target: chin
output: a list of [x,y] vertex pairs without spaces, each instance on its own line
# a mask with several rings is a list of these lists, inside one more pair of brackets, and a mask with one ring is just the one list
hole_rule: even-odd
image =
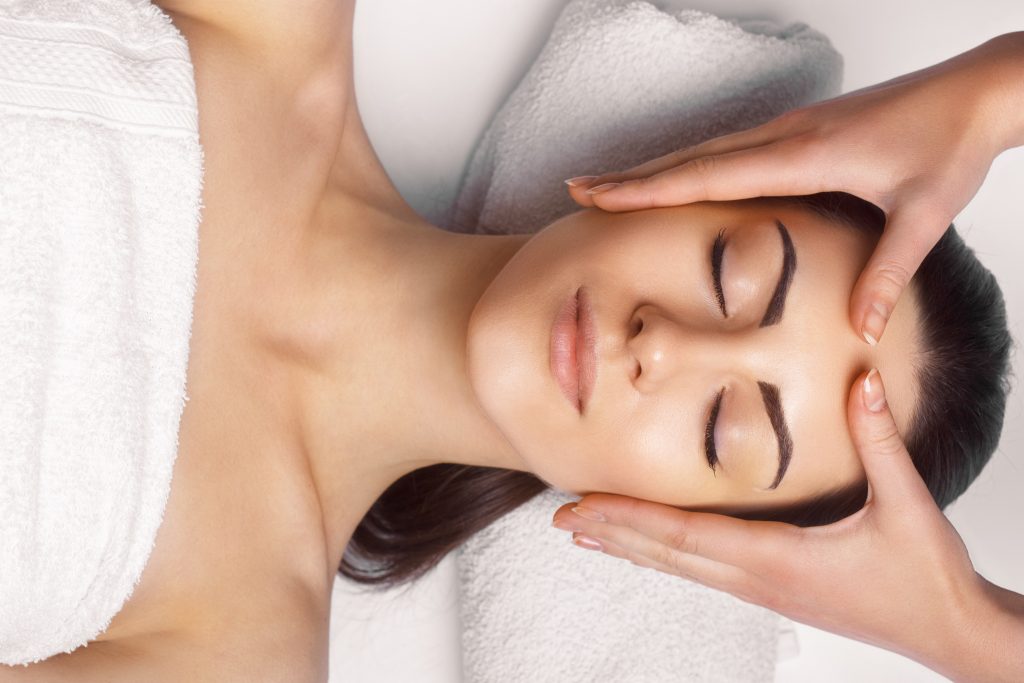
[[522,324],[512,312],[514,307],[494,305],[488,288],[472,312],[467,329],[466,364],[469,383],[478,403],[487,417],[518,452],[522,453],[521,425],[528,424],[531,399],[544,394],[536,384],[536,374],[529,366],[533,356],[528,347]]

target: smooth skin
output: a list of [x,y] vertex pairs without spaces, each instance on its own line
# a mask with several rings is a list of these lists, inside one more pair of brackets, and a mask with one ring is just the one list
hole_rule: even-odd
[[[850,428],[869,482],[869,500],[860,512],[829,526],[806,528],[771,522],[750,522],[713,514],[683,511],[652,502],[595,493],[555,511],[554,526],[574,531],[574,540],[581,545],[717,588],[801,622],[899,652],[956,681],[1024,681],[1024,596],[994,585],[975,572],[962,539],[936,505],[913,466],[887,404],[880,374],[862,374],[851,390],[847,409]],[[570,179],[570,193],[581,204],[619,212],[696,201],[842,190],[874,202],[887,213],[886,231],[856,284],[850,303],[850,321],[872,346],[882,338],[886,321],[923,258],[979,187],[996,155],[1024,143],[1024,32],[1002,35],[938,65],[784,115],[757,128],[718,138],[618,174]]]
[[[521,459],[479,404],[465,372],[465,329],[479,297],[528,238],[452,235],[427,224],[404,202],[380,165],[365,134],[352,91],[352,0],[159,0],[187,41],[195,70],[205,168],[199,266],[187,381],[190,399],[182,415],[174,482],[152,555],[132,596],[103,634],[87,646],[28,667],[0,667],[0,681],[325,681],[331,589],[340,557],[354,528],[383,489],[407,472],[437,462],[523,468]],[[897,337],[891,334],[877,348],[859,347],[867,366]]]
[[[559,489],[578,493],[601,491],[716,512],[779,509],[865,480],[846,419],[846,395],[851,380],[873,366],[887,373],[895,421],[906,429],[917,407],[919,387],[914,371],[919,357],[917,296],[908,296],[894,313],[889,336],[874,348],[864,344],[847,322],[845,303],[878,238],[784,200],[763,200],[712,202],[626,213],[579,211],[563,217],[533,236],[499,272],[476,305],[466,334],[470,381],[488,415],[511,443],[522,462],[517,465]],[[582,412],[560,392],[550,370],[551,326],[559,308],[581,288],[586,291],[594,319],[596,381]],[[780,318],[770,326],[760,326],[783,268],[783,241],[775,219],[787,227],[796,264]],[[779,445],[758,383],[776,386],[792,448],[785,472],[773,489],[780,466]],[[710,254],[718,234],[725,242],[720,275],[725,315],[715,295]],[[712,430],[717,460],[712,470],[705,436],[714,404],[721,395]]]
[[[327,680],[332,586],[347,542],[370,506],[393,482],[414,469],[442,462],[539,472],[564,489],[654,497],[660,475],[678,484],[659,493],[666,503],[685,505],[716,484],[714,500],[732,506],[791,501],[864,477],[844,420],[844,390],[855,375],[873,366],[887,369],[897,422],[910,416],[917,392],[912,377],[914,298],[894,312],[889,336],[876,347],[866,347],[845,322],[845,304],[876,240],[780,200],[688,205],[625,216],[589,208],[566,217],[537,236],[456,235],[431,225],[409,207],[386,175],[365,133],[352,89],[353,0],[157,0],[187,40],[195,74],[200,135],[205,161],[197,279],[184,408],[171,490],[152,553],[131,596],[103,633],[86,646],[25,667],[0,667],[0,682],[251,681],[293,683]],[[582,417],[561,393],[549,369],[549,335],[555,312],[581,283],[593,289],[603,354],[590,414]],[[778,488],[764,492],[778,457],[759,395],[756,380],[775,383],[793,431],[793,463]],[[770,328],[758,326],[785,261],[776,218],[789,225],[798,263],[782,316]],[[579,468],[580,449],[592,450],[626,418],[648,448],[627,441],[600,454],[606,481],[597,488],[597,468]],[[702,459],[704,410],[723,386],[718,477]],[[731,315],[723,316],[712,292],[710,257],[714,237],[724,227],[729,240],[721,265],[721,282]],[[513,362],[524,369],[523,384],[497,396],[495,379]],[[489,351],[503,320],[511,323],[521,343],[498,354]],[[716,351],[715,373],[677,352],[681,338],[706,357]],[[576,453],[551,449],[548,437],[568,424]],[[650,475],[615,485],[636,461],[634,452],[644,456]],[[539,412],[535,422],[503,412],[512,405]],[[846,443],[815,459],[813,443]],[[805,376],[810,368],[823,377],[819,393]],[[585,233],[586,250],[560,248]],[[528,264],[557,264],[545,272]]]
[[429,224],[404,201],[380,164],[362,125],[353,90],[352,32],[355,0],[156,0],[187,40],[195,75],[204,175],[197,279],[184,406],[170,494],[151,555],[131,596],[102,633],[87,645],[24,667],[0,667],[0,683],[234,682],[299,683],[327,681],[332,588],[347,541],[371,505],[390,484],[408,472],[438,462],[514,467],[521,461],[480,408],[465,372],[465,329],[482,291],[529,237],[450,234]]

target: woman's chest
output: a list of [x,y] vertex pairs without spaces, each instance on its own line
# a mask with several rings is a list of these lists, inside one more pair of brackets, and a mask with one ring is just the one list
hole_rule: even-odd
[[327,626],[333,572],[327,567],[321,511],[301,446],[286,426],[286,390],[271,373],[263,374],[257,366],[260,357],[225,336],[201,309],[199,302],[193,327],[187,382],[188,399],[180,421],[179,442],[169,497],[150,557],[137,586],[100,640],[115,639],[169,630],[182,631],[213,648],[238,637],[237,646],[230,651],[247,658],[259,658],[266,643],[296,642],[298,649],[274,655],[326,660]]
[[298,421],[299,391],[290,367],[267,344],[269,330],[286,323],[286,296],[293,282],[286,254],[301,241],[301,230],[316,202],[318,154],[305,129],[297,128],[287,94],[217,49],[210,36],[198,30],[186,33],[194,62],[204,160],[203,208],[199,234],[199,259],[186,384],[187,402],[182,414],[171,490],[153,550],[137,587],[100,640],[110,640],[172,629],[185,629],[215,646],[236,636],[247,657],[259,657],[261,647],[296,642],[294,656],[326,657],[328,610],[333,574],[327,566],[320,508],[303,450]]

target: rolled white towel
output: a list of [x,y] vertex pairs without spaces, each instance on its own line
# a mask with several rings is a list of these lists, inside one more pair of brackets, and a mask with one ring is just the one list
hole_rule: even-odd
[[574,0],[565,7],[540,55],[491,121],[475,149],[445,227],[456,231],[500,234],[534,232],[578,208],[563,189],[564,178],[624,169],[677,149],[766,121],[787,110],[838,94],[842,77],[842,59],[823,35],[800,23],[781,26],[760,19],[733,23],[699,11],[665,12],[642,0]]
[[145,0],[0,0],[0,664],[27,664],[78,648],[103,632],[131,594],[150,555],[170,489],[180,417],[183,410],[198,249],[202,164],[193,73],[186,42],[165,14]]
[[556,491],[546,491],[474,536],[458,553],[464,683],[520,683],[614,681],[618,683],[663,683],[679,681],[709,683],[766,682],[773,681],[778,645],[778,618],[771,612],[688,581],[637,566],[599,552],[573,547],[568,533],[549,526],[555,508],[575,498]]

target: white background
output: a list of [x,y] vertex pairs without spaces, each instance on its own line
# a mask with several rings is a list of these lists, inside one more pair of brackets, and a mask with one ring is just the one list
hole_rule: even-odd
[[[450,202],[469,154],[488,121],[538,53],[566,0],[359,0],[355,29],[357,100],[372,143],[400,192],[429,219]],[[836,2],[813,0],[659,0],[659,7],[702,9],[725,17],[752,17],[805,22],[826,34],[845,59],[844,92],[936,63],[1000,33],[1024,29],[1024,3],[1017,0],[979,0],[968,4],[949,0],[864,0]],[[458,628],[454,608],[457,597],[450,559],[413,590],[369,599],[352,597],[351,588],[338,581],[332,620],[331,680],[366,683],[414,680],[422,683],[459,681]],[[977,570],[996,583],[1024,593],[1024,502],[1024,392],[1017,386],[1010,398],[1001,446],[982,475],[947,513],[965,539]],[[981,191],[955,222],[967,241],[998,278],[1006,296],[1014,339],[1024,340],[1024,153],[1018,148],[997,158]],[[888,681],[915,682],[946,680],[903,657],[799,625],[800,656],[779,663],[776,683]]]

